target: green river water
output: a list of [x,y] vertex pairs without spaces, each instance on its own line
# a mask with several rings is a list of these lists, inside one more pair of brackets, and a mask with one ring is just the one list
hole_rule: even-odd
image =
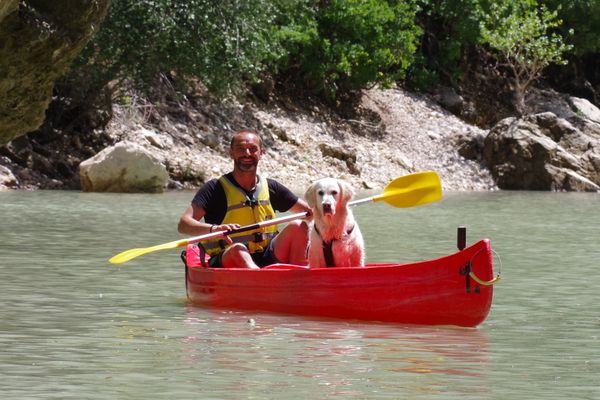
[[186,303],[183,267],[176,250],[149,254],[116,267],[106,260],[122,250],[159,244],[180,238],[174,227],[194,193],[181,192],[158,195],[86,194],[77,192],[39,191],[0,193],[0,399],[520,399],[600,399],[600,233],[600,194],[576,193],[497,192],[493,193],[446,193],[442,202],[409,209],[396,209],[384,204],[366,204],[353,209],[366,239],[368,262],[406,262],[438,257],[456,250],[456,226],[467,225],[467,242],[490,237],[502,282],[495,287],[493,307],[487,320],[477,328],[429,327],[328,320],[300,317],[202,309]]

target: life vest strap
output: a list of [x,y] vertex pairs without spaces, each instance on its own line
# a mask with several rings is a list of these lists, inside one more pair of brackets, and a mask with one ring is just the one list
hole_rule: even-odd
[[269,200],[246,200],[246,201],[236,204],[232,205],[227,208],[227,212],[228,211],[234,210],[249,206],[253,207],[257,205],[268,205],[270,204]]

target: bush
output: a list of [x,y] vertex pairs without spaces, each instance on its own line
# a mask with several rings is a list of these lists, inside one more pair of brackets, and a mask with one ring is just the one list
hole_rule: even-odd
[[506,71],[512,80],[515,99],[515,106],[518,113],[522,114],[524,110],[524,96],[529,85],[539,77],[544,69],[552,63],[565,64],[563,54],[570,50],[572,46],[565,44],[561,35],[553,30],[563,23],[557,16],[557,12],[548,10],[545,6],[538,6],[537,0],[504,0],[492,2],[488,8],[480,10],[481,14],[481,21],[480,26],[482,43],[490,47],[499,61],[497,68],[501,73]]
[[125,80],[148,91],[155,87],[157,78],[175,76],[183,79],[166,81],[173,82],[199,80],[214,94],[219,95],[238,91],[268,75],[291,76],[294,82],[314,93],[324,94],[331,98],[370,85],[378,84],[387,85],[403,76],[412,60],[421,31],[414,22],[417,7],[414,1],[374,0],[339,0],[314,2],[307,0],[228,0],[217,2],[206,0],[189,0],[181,3],[168,0],[114,0],[107,17],[99,32],[85,49],[67,80],[70,86],[81,92],[81,98],[96,97],[112,81],[117,88]]
[[418,15],[418,21],[425,33],[422,38],[419,54],[420,58],[420,63],[411,69],[410,81],[419,86],[419,82],[423,82],[423,76],[428,77],[427,81],[432,86],[435,82],[435,77],[440,76],[455,83],[456,79],[467,67],[469,52],[479,41],[479,16],[477,12],[477,6],[480,0],[422,0],[421,5],[421,10]]
[[285,13],[280,16],[280,28],[276,35],[286,53],[280,60],[279,67],[282,74],[291,74],[295,80],[312,92],[331,98],[371,85],[377,84],[387,86],[397,79],[401,79],[412,62],[421,31],[415,22],[417,7],[415,1],[370,0],[334,0],[317,2],[317,6],[310,6],[314,2],[306,1],[296,3],[294,13]]
[[561,28],[563,36],[567,36],[568,32],[573,30],[575,34],[569,37],[569,41],[574,45],[573,52],[578,56],[582,56],[600,52],[600,1],[578,0],[547,0],[543,1],[552,9],[556,9],[558,13],[558,17],[563,20],[563,24]]
[[258,79],[259,73],[277,53],[276,45],[271,39],[274,9],[272,2],[265,0],[225,0],[217,2],[208,0],[187,0],[183,2],[174,2],[170,0],[113,0],[109,13],[100,30],[84,51],[75,66],[71,78],[78,77],[80,82],[92,92],[104,87],[112,80],[129,80],[137,86],[148,89],[155,85],[157,77],[163,74],[199,79],[216,95],[238,90],[246,82]]

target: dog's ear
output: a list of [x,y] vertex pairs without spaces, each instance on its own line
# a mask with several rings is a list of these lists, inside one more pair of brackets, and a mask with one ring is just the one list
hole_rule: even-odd
[[338,185],[340,189],[340,199],[341,197],[343,203],[345,204],[350,201],[353,197],[354,195],[354,191],[351,185],[345,181],[341,180],[336,180],[338,181]]
[[316,202],[315,198],[316,184],[312,183],[307,189],[304,195],[304,198],[310,207],[314,209]]

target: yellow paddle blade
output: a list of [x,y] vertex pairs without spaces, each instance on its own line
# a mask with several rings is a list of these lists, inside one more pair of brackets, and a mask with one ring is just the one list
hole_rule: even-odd
[[395,179],[386,186],[381,194],[373,197],[373,201],[383,201],[395,207],[412,207],[441,200],[442,196],[442,190],[440,178],[436,172],[432,171],[427,171],[403,176]]
[[189,240],[187,239],[183,239],[149,247],[129,249],[118,254],[109,259],[109,262],[113,264],[119,264],[124,263],[132,259],[148,253],[161,250],[173,249],[178,247],[182,247],[188,244]]

